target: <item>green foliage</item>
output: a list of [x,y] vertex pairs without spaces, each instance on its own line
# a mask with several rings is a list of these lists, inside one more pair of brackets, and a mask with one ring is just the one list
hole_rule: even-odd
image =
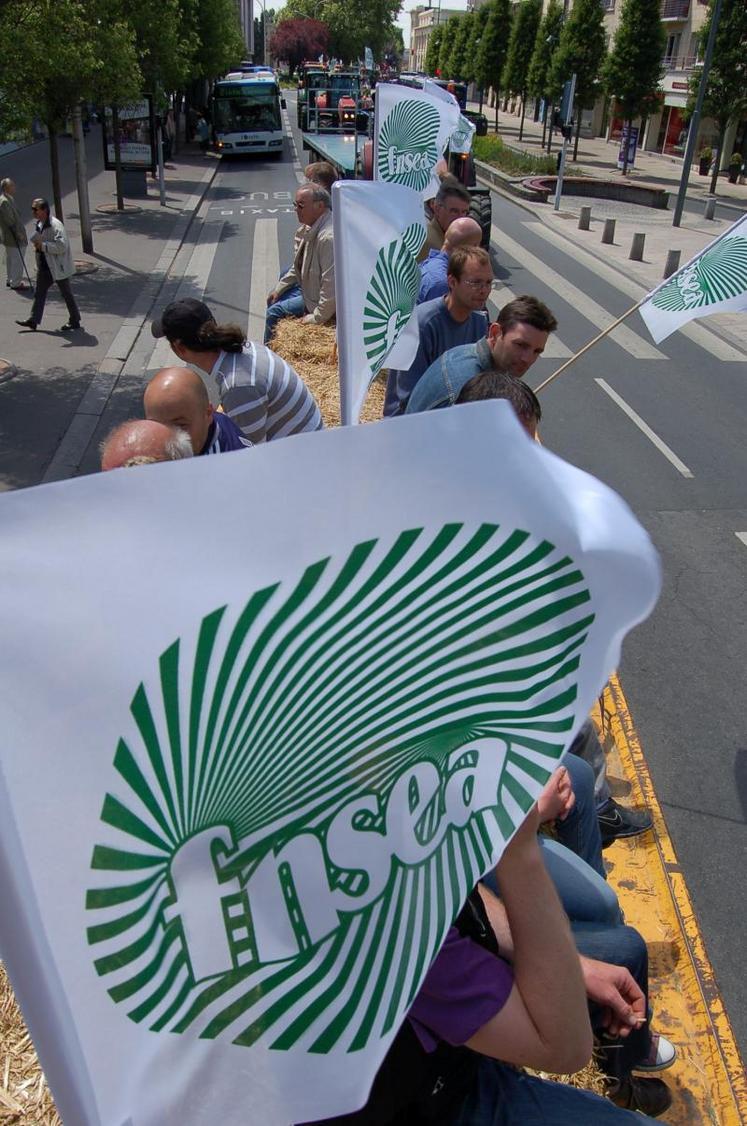
[[494,133],[485,136],[474,138],[472,150],[475,159],[484,161],[511,175],[556,174],[556,161],[554,156],[539,157],[525,152],[520,152],[505,145],[500,137]]
[[456,78],[450,69],[452,56],[459,32],[460,15],[452,15],[444,26],[444,30],[439,55],[439,69],[441,77],[445,79]]
[[235,0],[199,0],[196,6],[195,32],[198,45],[191,62],[191,77],[204,77],[210,79],[225,73],[239,64],[246,52],[236,7]]
[[316,19],[326,24],[330,30],[330,53],[346,62],[354,62],[363,57],[365,45],[372,49],[375,59],[383,58],[387,44],[396,42],[395,24],[402,5],[402,0],[288,0],[280,15],[285,19],[296,18]]
[[490,0],[490,10],[481,40],[477,63],[478,84],[484,89],[491,85],[497,94],[501,87],[502,76],[507,56],[511,33],[511,7],[510,0]]
[[[529,67],[533,52],[536,37],[541,18],[541,0],[524,0],[518,6],[513,23],[507,58],[502,77],[502,87],[505,92],[512,94],[524,94],[527,88]],[[598,0],[594,0],[599,8]]]
[[576,103],[581,108],[590,109],[594,106],[599,90],[600,76],[606,50],[606,42],[602,7],[598,0],[576,0],[569,18],[563,25],[557,50],[552,59],[550,74],[550,87],[558,89],[575,73],[577,77],[576,86]]
[[428,75],[435,76],[439,63],[440,51],[443,39],[444,25],[436,25],[429,36],[424,63],[424,69]]
[[449,77],[458,80],[465,81],[469,79],[468,68],[471,72],[473,68],[473,62],[468,59],[468,49],[472,34],[473,14],[468,12],[459,18],[458,28],[449,63]]
[[[747,115],[747,4],[742,0],[723,0],[703,107],[703,115],[716,119],[721,137],[731,119],[740,120]],[[712,0],[700,38],[700,54],[704,55],[712,20],[714,4]],[[690,80],[690,94],[688,110],[692,113],[700,82],[701,71],[699,67]]]
[[603,81],[607,92],[615,98],[626,120],[631,120],[646,110],[657,90],[663,72],[662,61],[666,44],[666,34],[662,25],[660,0],[624,0],[621,16],[612,47],[603,68]]
[[478,64],[480,45],[489,16],[489,4],[485,4],[473,13],[471,39],[467,47],[467,54],[470,61],[469,67],[470,73],[469,78],[482,88],[479,79],[479,68]]
[[559,43],[563,19],[563,9],[558,0],[552,0],[538,28],[528,72],[528,91],[536,97],[553,97],[559,92],[559,88],[552,88],[550,75],[553,57]]

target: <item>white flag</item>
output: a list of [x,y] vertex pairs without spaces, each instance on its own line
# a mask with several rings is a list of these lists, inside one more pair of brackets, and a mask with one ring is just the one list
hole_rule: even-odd
[[370,47],[366,46],[364,49],[364,56],[365,68],[369,71],[373,71],[374,67],[374,58],[372,50]]
[[0,581],[7,596],[0,607],[0,949],[63,1121],[71,1126],[280,1126],[341,1114],[363,1104],[375,1072],[469,888],[495,863],[617,662],[622,636],[651,609],[659,583],[656,552],[625,504],[604,485],[528,440],[507,404],[481,403],[359,427],[322,431],[231,454],[117,471],[0,495]]
[[472,144],[476,129],[475,125],[467,118],[460,114],[459,122],[457,128],[451,136],[449,144],[451,152],[461,154],[469,154],[472,148]]
[[744,216],[648,295],[639,310],[654,340],[657,344],[690,320],[718,313],[747,311],[747,216]]
[[336,307],[342,425],[356,424],[370,384],[383,365],[407,369],[413,362],[420,341],[415,311],[421,276],[415,259],[426,236],[422,202],[419,194],[407,186],[370,181],[337,181],[333,186],[333,210]]
[[437,194],[440,182],[434,170],[459,122],[460,113],[458,104],[453,96],[431,82],[433,89],[428,91],[387,83],[379,83],[376,88],[374,144],[374,179],[405,185],[420,193],[424,201]]

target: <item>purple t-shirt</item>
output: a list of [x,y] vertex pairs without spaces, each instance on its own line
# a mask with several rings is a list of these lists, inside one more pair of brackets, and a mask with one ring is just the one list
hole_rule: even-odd
[[469,938],[463,937],[454,925],[448,931],[445,941],[430,968],[410,1010],[408,1016],[425,1051],[433,1051],[440,1040],[454,1046],[463,1045],[505,1005],[514,983],[513,971],[509,964]]
[[251,447],[252,443],[244,437],[238,427],[227,414],[216,410],[213,416],[213,421],[210,427],[205,444],[200,452],[200,456]]

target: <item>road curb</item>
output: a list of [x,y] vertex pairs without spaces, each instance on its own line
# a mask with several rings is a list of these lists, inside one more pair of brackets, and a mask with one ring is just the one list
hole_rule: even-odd
[[44,474],[41,483],[63,480],[74,476],[81,463],[98,424],[124,370],[128,358],[168,278],[169,271],[210,188],[219,168],[218,162],[205,170],[197,193],[188,199],[175,222],[170,236],[148,280],[137,297],[99,365],[87,390],[83,397]]

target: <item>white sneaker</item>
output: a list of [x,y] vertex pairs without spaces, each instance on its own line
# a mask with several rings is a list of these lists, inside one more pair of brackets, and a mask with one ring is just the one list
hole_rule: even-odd
[[649,1051],[646,1057],[632,1067],[634,1071],[647,1073],[661,1071],[670,1067],[675,1061],[677,1057],[677,1049],[671,1042],[662,1035],[655,1033],[651,1033]]

